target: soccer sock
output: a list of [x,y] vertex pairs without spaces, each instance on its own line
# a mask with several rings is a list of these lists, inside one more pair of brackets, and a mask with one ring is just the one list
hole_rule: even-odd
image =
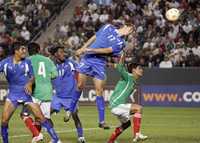
[[48,120],[43,121],[45,122],[41,122],[41,124],[47,131],[55,143],[56,142],[59,140],[59,139],[54,129],[50,123],[49,124]]
[[34,137],[38,136],[40,133],[38,129],[36,128],[33,122],[33,119],[30,117],[23,117],[23,120],[26,126],[31,132],[33,136]]
[[35,121],[34,124],[34,125],[37,129],[40,133],[42,128],[40,122]]
[[69,111],[72,113],[73,112],[75,112],[75,109],[78,101],[81,95],[82,91],[80,91],[76,90],[73,95],[72,97],[72,101],[71,102]]
[[78,137],[83,137],[83,128],[82,127],[78,127],[77,130]]
[[1,125],[1,134],[3,142],[4,143],[8,143],[8,125]]
[[123,131],[124,130],[119,127],[118,126],[112,134],[110,138],[109,139],[108,143],[113,143],[117,138]]
[[140,131],[141,119],[142,117],[140,113],[135,113],[133,119],[133,125],[134,123],[133,130],[135,136],[137,132],[138,134]]
[[104,123],[105,121],[105,113],[104,115],[105,109],[105,104],[103,96],[96,96],[96,103],[98,111],[99,117],[99,123]]

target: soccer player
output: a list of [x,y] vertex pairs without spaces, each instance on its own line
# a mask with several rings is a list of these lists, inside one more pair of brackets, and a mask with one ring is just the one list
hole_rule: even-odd
[[[39,54],[40,50],[40,48],[39,44],[33,42],[28,45],[28,49],[30,57],[29,58],[31,61],[33,67],[33,71],[35,79],[33,94],[32,96],[33,102],[39,105],[41,109],[43,114],[48,121],[52,124],[53,124],[50,117],[51,97],[52,99],[53,91],[51,81],[51,79],[55,78],[57,76],[57,72],[56,68],[54,64],[50,59]],[[42,138],[41,134],[38,135],[38,131],[40,133],[40,129],[41,129],[40,125],[37,121],[37,117],[35,123],[29,115],[29,112],[26,110],[21,113],[21,117],[24,121],[26,125],[30,130],[32,133],[33,137],[32,142],[36,142],[42,140]]]
[[[57,78],[53,80],[53,86],[55,91],[55,95],[53,97],[51,105],[52,113],[54,112],[58,113],[61,109],[62,108],[64,108],[67,116],[67,112],[69,109],[73,94],[74,90],[75,92],[77,82],[75,78],[76,71],[75,70],[76,64],[72,61],[68,59],[65,58],[64,48],[62,47],[56,47],[53,49],[53,53],[52,53],[55,58],[55,61],[58,73],[58,77]],[[81,122],[78,115],[78,111],[76,107],[75,112],[72,113],[72,117],[74,121],[76,127],[78,138],[78,142],[80,143],[84,143],[86,142],[84,137],[83,136],[83,130]]]
[[25,58],[27,53],[26,48],[23,44],[19,42],[15,42],[12,47],[13,53],[13,55],[0,62],[0,72],[4,72],[5,75],[9,85],[9,92],[6,100],[4,106],[1,123],[1,134],[3,141],[3,143],[7,143],[9,142],[8,137],[8,125],[9,121],[13,114],[19,104],[23,104],[29,108],[33,113],[35,117],[39,120],[41,124],[47,131],[51,137],[53,141],[53,143],[59,143],[59,139],[52,126],[45,118],[42,113],[39,106],[33,102],[31,97],[32,85],[34,81],[33,70],[31,63],[31,61]]
[[118,65],[116,63],[115,66],[120,75],[121,79],[120,79],[115,88],[113,93],[110,98],[110,105],[112,114],[114,114],[119,120],[121,124],[120,126],[116,128],[114,132],[112,134],[108,142],[109,143],[114,143],[117,137],[125,130],[129,127],[131,126],[131,115],[133,115],[133,120],[132,118],[134,137],[133,142],[138,142],[136,141],[147,139],[147,136],[145,136],[140,133],[140,129],[142,114],[142,106],[138,105],[139,104],[128,103],[126,102],[127,100],[132,94],[134,92],[137,80],[143,75],[143,68],[137,63],[132,63],[128,65],[128,73],[123,64],[124,58],[123,54]]
[[78,75],[78,80],[77,89],[72,99],[72,102],[70,108],[70,112],[73,112],[77,102],[78,101],[80,97],[86,81],[88,76],[92,77],[93,79],[94,84],[96,92],[96,103],[98,111],[99,117],[99,127],[105,129],[109,129],[109,127],[105,122],[105,108],[103,94],[103,90],[106,78],[105,72],[106,60],[106,56],[116,56],[120,55],[121,52],[125,45],[125,42],[123,36],[125,36],[133,32],[133,28],[134,28],[132,24],[127,24],[122,27],[123,28],[117,29],[113,25],[109,24],[107,24],[102,27],[99,30],[94,36],[89,39],[81,49],[77,50],[76,55],[80,55],[84,54],[82,58],[78,67],[79,77]]

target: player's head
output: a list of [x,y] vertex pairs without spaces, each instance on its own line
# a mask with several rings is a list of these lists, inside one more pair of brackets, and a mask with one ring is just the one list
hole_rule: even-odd
[[21,59],[25,58],[27,53],[27,49],[23,43],[21,42],[14,42],[12,45],[12,53],[15,57],[16,56]]
[[140,64],[136,62],[131,62],[133,63],[128,64],[128,69],[129,73],[132,73],[135,78],[141,78],[139,77],[143,76],[143,68]]
[[38,54],[40,51],[40,45],[34,42],[32,42],[28,44],[28,49],[29,55],[31,55]]
[[65,54],[64,47],[60,46],[58,46],[52,49],[52,54],[55,58],[61,62],[63,62],[65,59]]
[[131,23],[127,23],[125,24],[120,28],[118,30],[121,36],[125,36],[131,34],[134,30],[134,25]]

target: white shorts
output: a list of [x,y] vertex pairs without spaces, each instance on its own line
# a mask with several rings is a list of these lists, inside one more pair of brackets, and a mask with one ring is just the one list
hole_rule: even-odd
[[51,117],[51,112],[50,114],[51,110],[51,102],[50,101],[48,102],[43,102],[40,100],[33,97],[32,96],[33,103],[36,103],[40,105],[40,108],[42,112],[45,117],[45,118],[50,119]]
[[118,105],[118,106],[113,108],[111,111],[111,113],[118,117],[118,119],[119,119],[121,123],[126,123],[129,119],[130,121],[130,116],[131,104],[122,104]]

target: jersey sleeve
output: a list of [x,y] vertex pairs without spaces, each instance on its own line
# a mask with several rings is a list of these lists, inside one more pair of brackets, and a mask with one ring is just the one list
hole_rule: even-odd
[[128,77],[129,75],[125,68],[123,64],[117,64],[116,68],[118,72],[119,72],[121,77],[125,80],[128,80]]
[[119,41],[115,43],[111,46],[112,48],[112,53],[115,55],[119,54],[122,50],[124,45],[124,42],[123,41]]
[[48,60],[50,61],[50,65],[51,69],[50,68],[51,72],[50,70],[51,74],[51,77],[52,79],[57,77],[58,75],[57,69],[55,65],[52,60]]

